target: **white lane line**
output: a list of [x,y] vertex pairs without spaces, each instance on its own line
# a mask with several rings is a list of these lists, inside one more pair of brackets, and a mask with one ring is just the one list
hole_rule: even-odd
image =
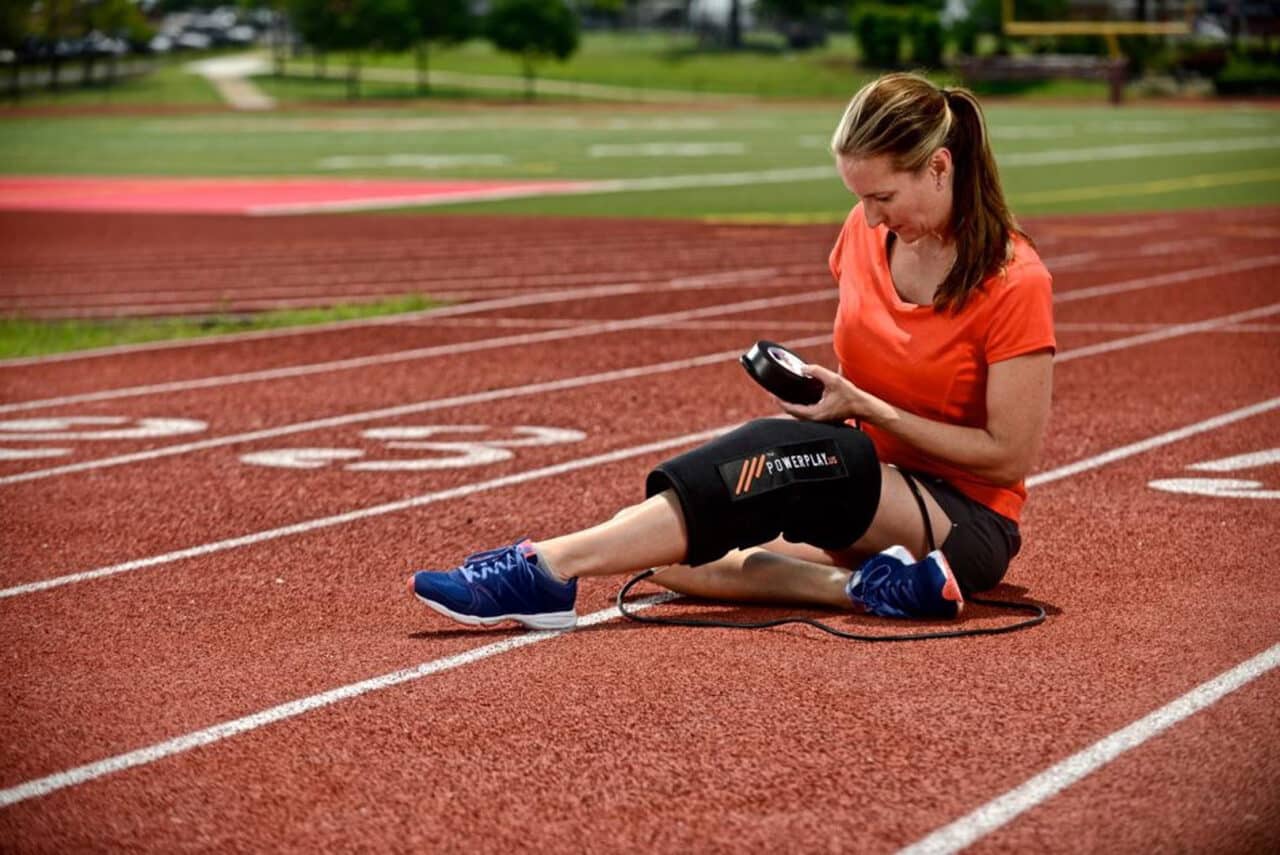
[[222,540],[159,555],[16,586],[0,590],[0,600],[183,560],[207,555],[392,513],[562,474],[577,470],[615,462],[657,451],[694,443],[714,436],[733,427],[732,425],[631,447],[484,481],[470,483],[387,503]]
[[[435,673],[442,669],[438,663],[450,662],[452,667],[509,650],[545,638],[554,637],[557,633],[529,633],[512,639],[424,664],[417,668],[341,687],[286,703],[245,717],[190,733],[140,749],[37,779],[0,791],[0,807],[37,797],[126,769],[151,763],[177,753],[213,743],[357,695],[418,678],[414,676],[402,677],[397,675],[415,674],[422,669],[430,669],[425,673]],[[1072,464],[1028,481],[1028,485],[1044,483],[1094,468],[1173,441],[1170,437],[1184,438],[1280,406],[1278,398],[1233,412]],[[715,435],[733,427],[725,427],[642,446],[646,451],[690,443]],[[615,610],[606,609],[588,616],[579,623],[588,626],[587,621],[602,622],[621,616]],[[193,549],[147,560],[153,564],[191,557]],[[195,548],[217,547],[225,549],[244,544],[246,537]],[[580,467],[584,460],[535,471],[547,474],[558,474],[552,470],[566,471],[565,466]],[[523,473],[492,482],[518,483],[517,479],[527,480],[534,473]],[[264,535],[281,536],[270,531],[248,536],[266,540]],[[104,568],[93,572],[106,575],[106,571],[125,572],[125,569]],[[273,531],[292,534],[297,526]],[[610,454],[646,453],[628,449]],[[475,492],[480,485],[458,488]],[[368,516],[371,509],[355,513]],[[406,501],[422,501],[426,496]],[[125,565],[116,568],[137,569]],[[303,526],[320,526],[305,522]],[[5,591],[0,596],[10,595]]]
[[[423,663],[415,667],[393,672],[278,705],[243,717],[227,721],[165,741],[37,779],[0,791],[0,809],[134,767],[151,764],[165,758],[211,744],[359,696],[417,680],[564,635],[568,630],[528,632],[457,654]],[[616,619],[622,615],[615,606],[584,615],[578,620],[578,627],[585,628]],[[630,611],[640,611],[674,598],[676,594],[662,593],[627,602]]]
[[[561,390],[586,385],[705,365],[715,361],[736,358],[738,351],[724,351],[701,357],[550,382],[411,404],[215,438],[49,468],[32,470],[0,478],[0,486],[204,450],[234,444],[313,430],[340,426],[381,418],[387,418],[529,394]],[[1134,336],[1060,352],[1054,362],[1067,362],[1083,356],[1091,356],[1152,342],[1211,330],[1234,323],[1243,315],[1272,312],[1271,306],[1169,328],[1160,332]],[[814,336],[794,343],[798,347],[829,342],[829,336]]]
[[[1091,322],[1055,322],[1055,329],[1059,332],[1141,332],[1167,329],[1175,325],[1170,323]],[[1272,323],[1268,324],[1259,323],[1255,324],[1236,324],[1223,328],[1218,332],[1247,333],[1271,333],[1280,332],[1280,324]],[[465,323],[464,318],[458,323]]]
[[1055,359],[1056,364],[1080,358],[1084,358],[1139,345],[1197,333],[1210,331],[1237,323],[1270,316],[1280,313],[1280,302],[1266,306],[1239,312],[1209,320],[1172,325],[1162,329],[1072,349]]
[[1124,754],[1274,669],[1280,664],[1280,643],[1189,691],[1168,704],[1056,764],[1011,790],[901,850],[901,855],[936,855],[958,852],[1007,824],[1022,814],[1041,804]]
[[[580,332],[571,330],[536,333],[524,336],[502,337],[460,344],[393,352],[386,354],[166,383],[104,390],[100,392],[32,400],[0,405],[0,413],[139,396],[217,387],[222,385],[292,378],[321,372],[345,370],[493,347],[502,347],[624,329],[611,324],[646,325],[646,318],[601,322],[598,330],[584,324]],[[1175,284],[1280,264],[1280,253],[1189,269],[1056,293],[1055,304]],[[746,280],[763,279],[777,272],[773,267],[674,280],[666,287],[671,290],[712,289]],[[559,293],[567,299],[579,299],[589,296],[617,296],[622,287],[632,288],[628,293],[644,293],[662,289],[652,282],[625,286],[608,286],[601,289],[582,289]],[[432,317],[445,317],[477,310],[467,305],[433,312]],[[673,313],[668,316],[649,316],[651,323],[661,323],[651,319],[686,320],[701,316]],[[488,302],[487,309],[505,308],[503,300]],[[400,324],[414,316],[400,316]]]
[[748,312],[837,298],[834,289],[826,288],[821,290],[637,317],[621,320],[589,321],[572,328],[501,336],[329,361],[162,383],[120,388],[0,405],[0,413],[33,410],[75,404],[222,387],[232,385],[303,377],[483,351],[516,347],[657,326],[670,322],[733,312]]
[[1176,284],[1234,273],[1280,265],[1280,253],[1243,259],[1223,264],[1206,266],[1141,277],[1121,282],[1075,289],[1055,294],[1054,303],[1063,303]]
[[1206,420],[1120,447],[1092,457],[1037,474],[1027,479],[1026,486],[1030,488],[1066,478],[1182,440],[1198,434],[1216,430],[1242,420],[1280,408],[1280,396],[1216,416]]
[[786,267],[750,268],[716,274],[682,276],[663,281],[631,281],[537,292],[380,317],[355,319],[291,328],[232,333],[202,338],[113,346],[53,355],[0,359],[0,368],[51,363],[164,349],[197,347],[259,339],[288,337],[365,327],[392,326],[426,318],[441,318],[551,303],[603,298],[658,291],[709,288],[793,273],[801,273],[817,267],[812,265]]

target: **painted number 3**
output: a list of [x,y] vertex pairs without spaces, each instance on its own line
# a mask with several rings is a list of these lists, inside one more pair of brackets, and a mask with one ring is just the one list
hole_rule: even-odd
[[[1151,488],[1168,492],[1201,495],[1224,498],[1263,499],[1280,500],[1280,489],[1265,489],[1262,482],[1237,478],[1217,478],[1195,477],[1153,480],[1148,484]],[[1187,468],[1201,472],[1228,473],[1259,468],[1280,462],[1280,447],[1191,465]]]
[[493,432],[494,428],[484,425],[433,425],[429,426],[402,426],[370,429],[362,432],[362,438],[381,442],[387,450],[416,452],[411,456],[398,456],[387,459],[366,459],[366,450],[353,448],[301,448],[279,449],[243,455],[240,459],[246,464],[279,468],[316,469],[349,460],[342,468],[352,471],[419,471],[458,468],[490,464],[508,460],[514,456],[512,449],[576,442],[585,438],[585,434],[574,429],[534,426],[517,426],[509,429],[510,438],[441,439],[442,436],[470,435],[475,436]]

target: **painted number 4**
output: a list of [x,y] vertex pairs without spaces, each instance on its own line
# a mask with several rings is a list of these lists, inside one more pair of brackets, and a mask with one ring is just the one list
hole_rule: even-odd
[[[1170,492],[1226,498],[1265,499],[1280,500],[1280,489],[1264,489],[1263,482],[1234,478],[1215,478],[1196,477],[1188,478],[1159,479],[1150,482],[1149,486],[1155,489]],[[1191,465],[1189,469],[1202,472],[1225,473],[1254,469],[1280,462],[1280,447]]]
[[352,471],[420,471],[469,467],[505,461],[513,457],[513,449],[576,442],[586,438],[584,433],[573,429],[533,426],[517,426],[509,429],[512,437],[495,439],[440,439],[442,435],[479,435],[492,432],[494,428],[484,425],[434,425],[430,426],[402,426],[370,429],[362,432],[363,438],[382,442],[388,450],[417,452],[412,456],[367,460],[364,449],[346,448],[291,448],[252,453],[241,457],[242,462],[252,465],[283,468],[306,469],[322,468],[338,462],[349,461],[343,468]]

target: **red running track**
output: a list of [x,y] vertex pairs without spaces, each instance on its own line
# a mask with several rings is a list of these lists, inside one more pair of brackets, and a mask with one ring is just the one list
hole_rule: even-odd
[[[404,596],[401,579],[412,566],[453,563],[466,549],[587,524],[637,496],[645,469],[698,434],[769,410],[730,358],[747,340],[774,331],[828,362],[824,328],[833,306],[819,251],[808,267],[720,287],[557,301],[517,309],[0,366],[7,449],[66,448],[66,455],[4,462],[0,624],[6,666],[0,715],[0,838],[6,850],[285,850],[894,850],[924,839],[937,852],[966,841],[996,851],[1273,851],[1280,842],[1280,741],[1276,740],[1278,550],[1275,441],[1280,424],[1278,259],[1264,233],[1280,225],[1280,210],[1229,212],[1197,232],[1198,248],[1179,252],[1176,218],[1047,220],[1032,225],[1056,271],[1060,341],[1053,423],[1026,512],[1024,550],[997,596],[1027,595],[1050,609],[1046,625],[1015,635],[911,645],[854,645],[798,628],[755,633],[634,626],[609,614],[616,580],[585,582],[579,607],[587,625],[563,637],[456,628]],[[454,469],[358,470],[350,465],[461,456],[460,450],[397,448],[378,429],[486,424],[486,432],[432,438],[510,440],[522,424],[576,431],[571,441],[511,448],[509,458]],[[313,469],[254,466],[244,456],[296,448],[345,449],[350,456]],[[137,428],[145,418],[193,419],[208,427],[180,435],[91,440],[58,435]],[[251,380],[235,376],[359,356],[396,358]],[[656,609],[744,617],[776,612],[679,601]],[[901,631],[894,622],[827,614],[827,620],[868,631]],[[1204,478],[1257,481],[1216,496]],[[1005,618],[974,607],[971,625],[994,625]],[[404,355],[442,343],[474,350]],[[665,280],[702,270],[669,265]],[[1118,733],[1134,747],[1110,757]]]

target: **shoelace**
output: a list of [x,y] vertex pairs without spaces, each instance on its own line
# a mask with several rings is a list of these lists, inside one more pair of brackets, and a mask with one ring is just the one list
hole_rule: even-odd
[[519,567],[522,561],[517,547],[503,547],[475,554],[468,557],[460,569],[461,574],[468,583],[480,582],[492,575],[497,575]]

